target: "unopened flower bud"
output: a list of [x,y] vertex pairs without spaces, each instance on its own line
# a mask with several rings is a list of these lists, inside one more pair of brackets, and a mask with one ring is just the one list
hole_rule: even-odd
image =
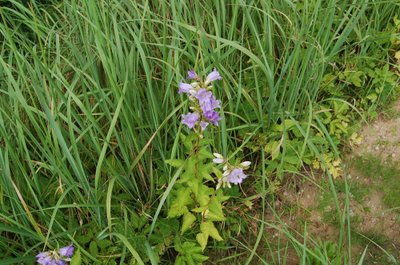
[[247,167],[251,165],[251,162],[249,161],[245,161],[240,164],[242,167]]

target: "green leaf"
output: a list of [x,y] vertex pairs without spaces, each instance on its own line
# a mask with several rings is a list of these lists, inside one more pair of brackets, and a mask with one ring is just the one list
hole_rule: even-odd
[[188,188],[181,188],[177,191],[177,195],[176,197],[173,201],[168,212],[168,216],[169,218],[182,216],[188,212],[188,208],[186,206],[193,203],[193,201],[191,197],[191,190]]
[[377,99],[378,97],[376,93],[372,93],[370,94],[365,98],[369,99],[373,104]]
[[197,213],[201,213],[205,211],[208,207],[207,205],[199,207],[198,207],[191,209],[191,211]]
[[224,217],[222,206],[220,202],[217,197],[213,197],[210,202],[209,207],[209,211],[207,215],[207,219],[211,221],[224,221],[225,219],[225,215]]
[[214,182],[214,178],[210,175],[212,171],[213,165],[214,164],[204,164],[206,165],[201,165],[198,170],[199,170],[199,174],[203,179],[208,180]]
[[283,124],[285,129],[288,130],[292,127],[298,123],[299,122],[290,119],[286,119]]
[[185,162],[184,160],[174,159],[168,159],[170,160],[165,160],[165,163],[169,164],[170,166],[178,168],[184,164]]
[[201,160],[208,159],[206,158],[211,159],[215,158],[214,157],[213,154],[208,151],[208,150],[204,147],[200,149],[198,153],[198,158]]
[[178,256],[175,260],[174,265],[184,265],[186,264],[185,261],[184,257],[180,256]]
[[284,159],[284,161],[290,164],[295,165],[301,165],[301,159],[300,161],[299,157],[295,156],[285,156]]
[[277,141],[271,141],[265,146],[264,150],[271,155],[271,159],[272,161],[279,157],[280,151],[280,143]]
[[81,256],[80,249],[77,249],[74,254],[74,255],[71,260],[70,263],[70,265],[81,265]]
[[200,229],[202,233],[210,236],[218,241],[222,241],[223,239],[219,234],[219,233],[215,226],[214,226],[213,222],[209,221],[201,223],[200,228]]
[[206,249],[208,239],[208,235],[203,233],[199,233],[196,235],[196,239],[197,241],[200,245],[203,251],[204,251],[205,247]]
[[355,86],[357,87],[361,87],[362,86],[362,82],[361,78],[364,73],[362,71],[358,71],[356,72],[350,73],[348,79],[347,77],[347,81],[351,83]]
[[193,189],[195,196],[196,194],[196,199],[200,206],[204,206],[209,204],[211,195],[213,195],[214,191],[214,189],[210,188],[202,183],[203,182],[196,182],[195,184],[194,182]]
[[210,257],[207,257],[207,256],[195,253],[191,255],[193,256],[192,257],[195,262],[201,263],[207,260]]
[[91,241],[89,247],[89,251],[93,256],[97,256],[98,254],[98,250],[97,243],[95,241]]
[[188,212],[183,216],[183,221],[181,230],[181,234],[183,234],[186,230],[190,228],[193,223],[195,222],[196,218],[192,213]]

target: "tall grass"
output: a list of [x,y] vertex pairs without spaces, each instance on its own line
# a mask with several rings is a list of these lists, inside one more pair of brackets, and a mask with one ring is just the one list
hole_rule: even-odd
[[[224,79],[214,90],[223,103],[223,119],[219,129],[208,132],[215,136],[214,147],[226,154],[230,150],[235,150],[258,133],[267,133],[271,125],[289,117],[299,120],[309,120],[313,107],[318,101],[321,80],[329,64],[339,54],[348,52],[359,45],[362,53],[378,48],[369,35],[382,29],[399,10],[399,3],[380,1],[336,1],[308,0],[303,2],[283,1],[140,1],[129,0],[85,1],[70,0],[54,4],[10,0],[6,6],[0,7],[1,54],[0,59],[0,213],[0,257],[5,260],[3,264],[31,262],[35,253],[46,244],[55,248],[57,240],[74,240],[75,226],[95,224],[99,231],[111,232],[118,223],[129,222],[126,216],[112,216],[120,207],[125,214],[134,211],[152,216],[159,203],[160,190],[168,184],[174,173],[163,161],[181,156],[179,134],[183,130],[179,117],[187,105],[177,93],[177,85],[188,69],[196,68],[201,73],[217,67]],[[247,246],[250,263],[261,240],[266,220],[262,220],[256,245]],[[268,175],[258,176],[265,191],[268,183]],[[84,251],[85,255],[94,262],[95,257]],[[250,132],[242,138],[238,130]],[[305,144],[312,146],[305,132]],[[122,236],[132,237],[127,229]]]

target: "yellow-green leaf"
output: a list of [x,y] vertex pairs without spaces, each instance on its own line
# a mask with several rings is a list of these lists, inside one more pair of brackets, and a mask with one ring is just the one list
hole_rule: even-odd
[[183,234],[186,230],[190,228],[193,223],[195,222],[196,218],[192,213],[188,212],[183,216],[183,221],[181,230],[181,234]]
[[185,162],[184,160],[174,159],[168,159],[170,160],[165,160],[165,164],[166,163],[173,167],[177,167],[177,168],[183,165]]
[[219,233],[215,226],[214,226],[213,222],[209,221],[201,223],[200,228],[200,229],[202,233],[210,236],[218,241],[222,241],[223,239],[219,234]]
[[208,235],[203,233],[199,233],[196,235],[196,239],[197,241],[200,245],[203,251],[204,251],[205,247],[206,249],[208,239]]
[[74,254],[70,262],[70,265],[81,265],[81,256],[80,249],[77,249]]

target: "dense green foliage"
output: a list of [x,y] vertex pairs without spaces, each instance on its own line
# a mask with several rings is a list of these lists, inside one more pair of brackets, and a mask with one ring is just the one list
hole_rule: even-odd
[[[292,1],[164,1],[109,0],[93,1],[10,1],[0,7],[0,256],[3,264],[32,264],[38,251],[72,242],[79,250],[82,264],[114,264],[173,263],[177,255],[196,256],[198,262],[205,259],[207,251],[234,248],[238,254],[225,261],[242,264],[271,262],[258,253],[266,225],[282,230],[303,263],[315,260],[317,264],[327,264],[332,247],[341,255],[333,257],[339,265],[350,260],[344,238],[348,218],[335,199],[342,233],[335,246],[325,243],[308,247],[293,231],[267,223],[264,214],[273,199],[274,188],[286,176],[298,173],[307,165],[327,169],[329,182],[334,193],[333,177],[339,176],[340,144],[347,140],[357,141],[355,120],[373,116],[378,105],[392,100],[398,85],[399,65],[394,55],[399,49],[400,21],[394,16],[400,12],[400,3],[395,1],[359,0],[350,1],[320,0]],[[226,205],[226,227],[218,227],[224,241],[211,243],[204,253],[195,242],[178,242],[181,224],[168,210],[175,196],[167,187],[181,175],[167,161],[186,158],[184,145],[179,136],[186,128],[181,125],[181,114],[187,110],[187,101],[177,94],[178,84],[188,69],[209,72],[214,67],[218,68],[224,80],[214,86],[215,93],[223,101],[220,127],[206,132],[212,147],[224,154],[241,153],[255,165],[243,188],[249,198],[257,198],[257,218],[248,209],[253,203],[236,187],[230,191],[235,201]],[[256,233],[248,242],[233,238],[251,226],[256,223]]]

